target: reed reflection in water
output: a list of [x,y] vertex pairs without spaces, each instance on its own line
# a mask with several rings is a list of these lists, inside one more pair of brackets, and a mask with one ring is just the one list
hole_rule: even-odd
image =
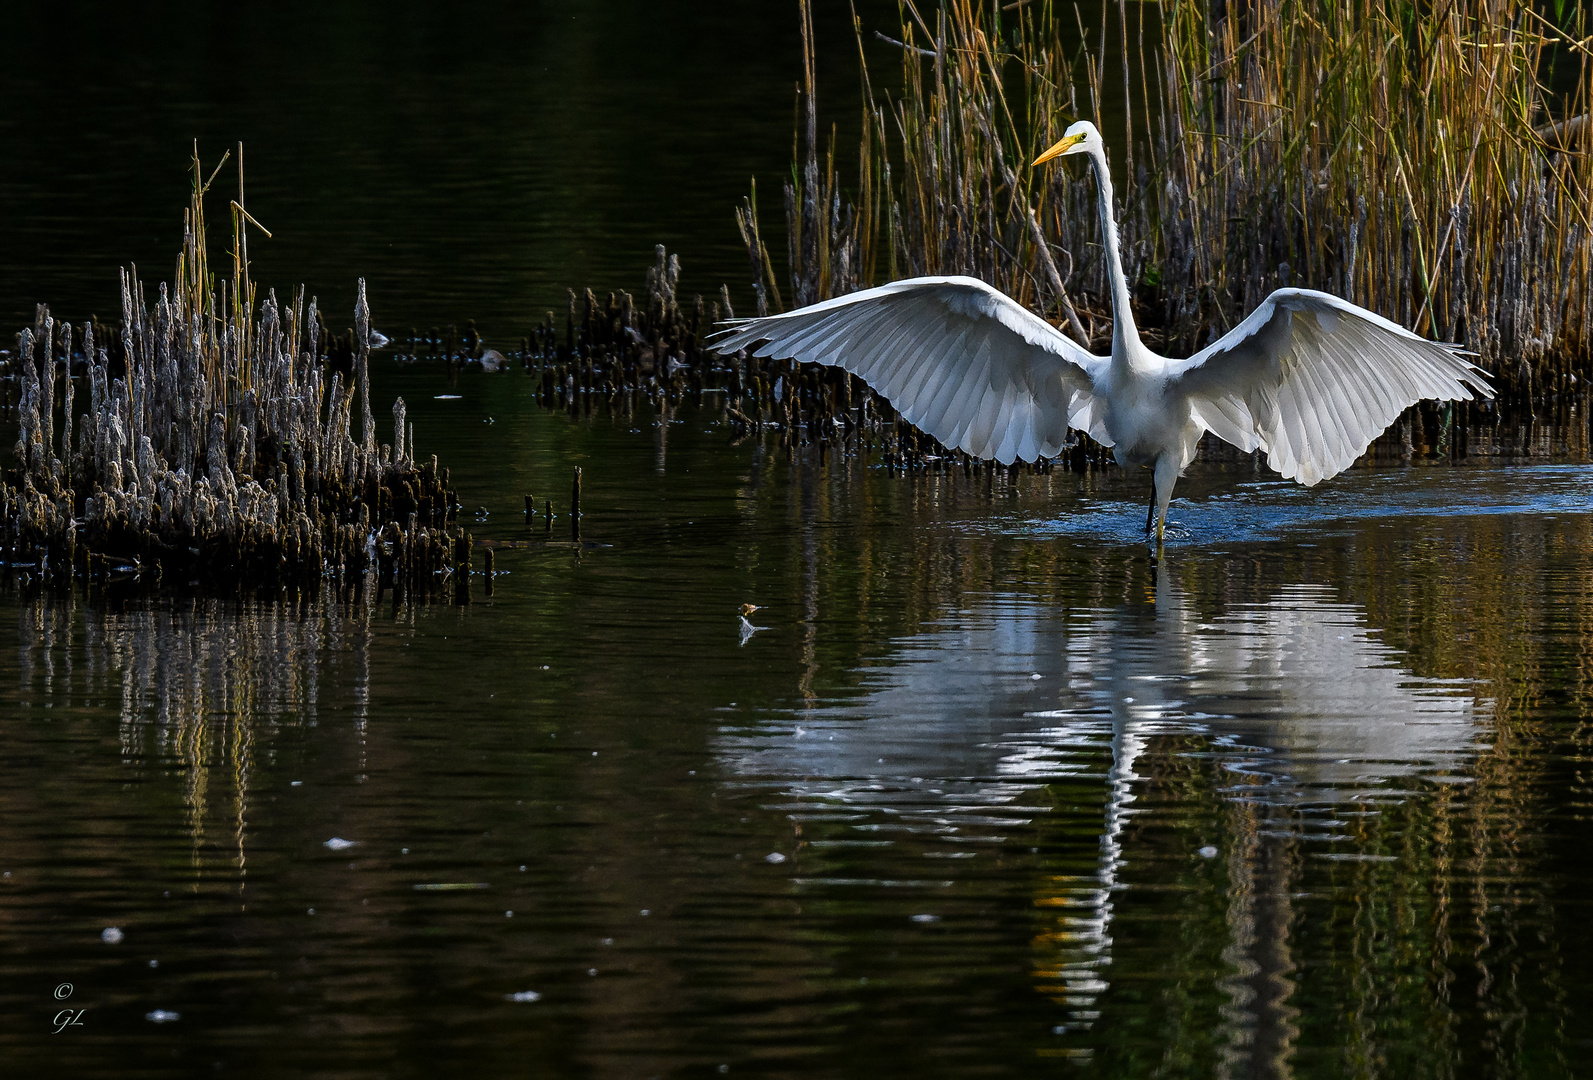
[[114,712],[123,765],[151,764],[180,776],[185,818],[192,843],[191,869],[195,886],[203,878],[233,878],[241,895],[248,874],[251,783],[261,755],[274,759],[273,739],[283,728],[314,727],[325,682],[348,699],[361,766],[368,723],[372,608],[368,602],[338,603],[331,587],[323,596],[297,604],[192,598],[108,608],[83,604],[76,593],[46,594],[20,606],[18,669],[20,694]]

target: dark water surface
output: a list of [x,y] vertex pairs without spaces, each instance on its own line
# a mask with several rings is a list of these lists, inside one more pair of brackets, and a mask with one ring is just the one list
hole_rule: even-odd
[[[493,600],[394,610],[390,597],[169,598],[0,591],[0,831],[0,1076],[1169,1076],[1557,1077],[1593,1074],[1593,823],[1593,523],[1586,467],[1361,469],[1308,492],[1248,466],[1197,466],[1179,486],[1176,539],[1158,568],[1140,546],[1145,481],[1132,476],[893,477],[875,461],[790,454],[758,439],[733,444],[714,406],[574,419],[537,409],[525,375],[442,374],[379,359],[376,412],[403,393],[423,452],[440,454],[500,572]],[[729,209],[755,171],[772,195],[788,162],[795,19],[783,5],[287,5],[267,9],[173,8],[158,20],[112,4],[13,12],[0,95],[0,317],[19,327],[40,299],[72,319],[113,313],[118,263],[164,277],[179,237],[189,139],[208,155],[245,139],[251,209],[278,235],[251,243],[257,278],[351,311],[355,276],[368,277],[378,325],[390,332],[473,317],[501,348],[573,286],[637,287],[657,240],[684,254],[687,293],[745,279]],[[845,5],[820,5],[821,89],[844,133],[857,79]],[[568,544],[567,491],[573,465],[585,469],[584,547]],[[554,501],[552,532],[523,526],[523,495]]]
[[[796,458],[757,440],[731,445],[712,408],[577,419],[535,411],[522,375],[463,377],[456,401],[432,401],[414,368],[383,374],[442,441],[478,538],[497,542],[497,595],[464,608],[318,599],[167,599],[0,594],[13,645],[0,651],[0,1016],[0,1050],[15,1075],[652,1075],[1565,1076],[1584,1074],[1593,1045],[1588,699],[1593,689],[1593,533],[1585,468],[1356,470],[1310,493],[1236,467],[1196,467],[1173,511],[1189,533],[1155,570],[1134,537],[1143,517],[1137,476],[895,477],[865,460]],[[561,495],[573,463],[586,468],[584,548],[523,526],[521,493]],[[50,1034],[68,1003],[82,1024]],[[761,604],[746,635],[736,611]]]

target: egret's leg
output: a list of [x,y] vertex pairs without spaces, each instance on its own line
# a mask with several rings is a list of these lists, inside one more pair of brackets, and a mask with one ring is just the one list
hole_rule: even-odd
[[1154,472],[1154,491],[1156,518],[1156,543],[1159,548],[1162,544],[1165,530],[1167,513],[1173,489],[1181,470],[1174,457],[1165,455],[1157,459]]
[[1159,470],[1153,468],[1151,493],[1146,525],[1146,538],[1152,549],[1153,554],[1161,546],[1161,532],[1157,527],[1156,513],[1160,501],[1161,475]]

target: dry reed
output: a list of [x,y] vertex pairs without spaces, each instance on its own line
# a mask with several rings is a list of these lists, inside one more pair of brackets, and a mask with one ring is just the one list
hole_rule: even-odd
[[[1521,0],[1459,0],[1421,10],[1389,0],[1308,3],[1256,0],[1214,6],[1168,0],[1147,20],[1146,5],[1106,4],[1088,26],[1076,6],[948,0],[933,11],[904,0],[897,48],[903,65],[900,94],[877,93],[865,68],[857,185],[844,197],[833,144],[820,154],[813,81],[811,13],[803,3],[804,73],[800,149],[785,195],[790,291],[794,307],[901,276],[967,273],[995,285],[1100,348],[1110,337],[1110,318],[1092,182],[1064,168],[1031,170],[1027,164],[1076,117],[1089,117],[1116,139],[1124,258],[1146,340],[1175,352],[1197,349],[1230,328],[1275,287],[1290,284],[1334,291],[1432,337],[1465,343],[1495,375],[1504,393],[1496,406],[1417,407],[1373,451],[1408,456],[1587,451],[1587,387],[1593,368],[1593,64],[1580,7],[1558,27]],[[736,211],[760,303],[781,301],[753,198]]]
[[196,151],[191,199],[172,283],[160,285],[152,305],[134,268],[121,272],[121,327],[84,324],[75,345],[73,327],[39,307],[35,325],[18,334],[18,437],[14,466],[0,484],[0,554],[7,577],[17,570],[39,581],[136,576],[146,582],[268,586],[330,578],[358,589],[369,571],[379,568],[381,585],[424,596],[435,593],[454,568],[456,498],[435,458],[419,463],[402,398],[393,404],[394,442],[379,446],[369,387],[370,319],[363,280],[359,284],[354,330],[334,342],[311,297],[282,305],[271,292],[260,302],[248,275],[247,230],[254,222],[240,198],[232,201],[232,278],[217,278],[208,263],[203,200],[220,167],[205,180]]

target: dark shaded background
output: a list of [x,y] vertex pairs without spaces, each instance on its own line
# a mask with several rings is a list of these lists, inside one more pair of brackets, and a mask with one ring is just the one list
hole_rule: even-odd
[[[389,332],[475,318],[491,341],[511,345],[572,287],[640,289],[657,242],[682,255],[686,291],[716,294],[722,282],[750,301],[745,258],[731,212],[755,175],[763,182],[765,220],[777,228],[780,182],[789,173],[795,83],[801,72],[796,3],[740,0],[710,4],[632,0],[516,4],[290,3],[269,5],[172,4],[157,10],[122,4],[27,5],[8,16],[6,60],[0,67],[0,316],[6,335],[30,320],[37,301],[70,320],[118,314],[116,267],[135,261],[149,281],[169,279],[181,235],[193,139],[210,165],[240,139],[245,145],[247,207],[274,237],[253,234],[249,251],[256,280],[284,293],[303,283],[330,311],[352,310],[355,278],[368,278],[377,325]],[[844,147],[855,146],[859,96],[857,50],[847,3],[827,0],[814,5],[823,121],[839,123]],[[230,236],[225,203],[237,190],[231,161],[210,198],[213,259],[220,263]],[[857,5],[867,27],[894,28],[896,6],[875,0]]]

